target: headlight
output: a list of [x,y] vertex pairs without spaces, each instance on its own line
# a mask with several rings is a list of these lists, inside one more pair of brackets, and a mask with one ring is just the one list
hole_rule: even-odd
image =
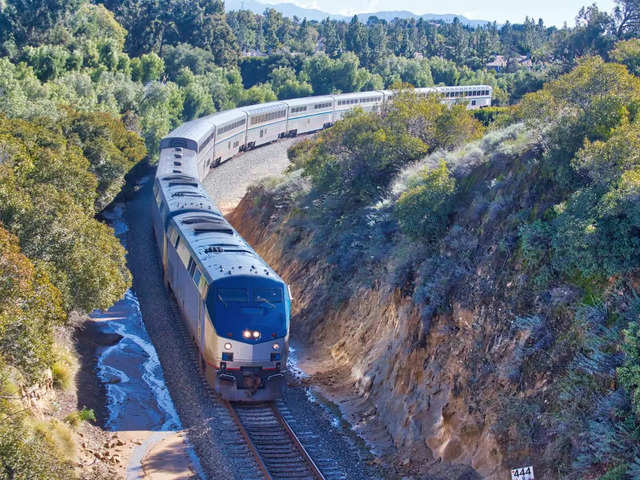
[[251,331],[247,330],[244,330],[243,333],[243,337],[248,339],[251,338],[252,335]]
[[258,339],[260,336],[260,332],[258,331],[253,331],[252,334],[254,339]]
[[231,350],[232,348],[232,347],[231,343],[225,343],[224,346],[225,350]]
[[279,344],[275,343],[277,344],[273,344],[273,349],[277,351],[277,349],[278,351],[280,347]]

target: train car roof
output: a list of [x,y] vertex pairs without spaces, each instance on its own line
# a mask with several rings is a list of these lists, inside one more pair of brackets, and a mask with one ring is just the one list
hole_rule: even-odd
[[337,99],[352,98],[371,97],[375,97],[382,96],[382,91],[369,91],[365,92],[359,92],[347,93],[335,95],[336,100]]
[[210,134],[215,125],[213,120],[215,114],[192,120],[181,125],[169,133],[165,138],[187,138],[195,141],[199,144]]
[[222,214],[209,197],[206,191],[196,178],[187,175],[175,174],[158,177],[159,185],[169,212],[173,213],[185,210],[196,210],[217,215],[221,217]]
[[198,176],[196,151],[184,148],[165,148],[161,150],[156,175],[159,176],[178,174],[191,176],[197,178]]
[[320,102],[334,101],[334,97],[331,95],[324,95],[320,96],[313,96],[294,99],[283,100],[283,102],[290,106],[306,105],[315,103]]
[[244,116],[246,119],[246,114],[243,110],[239,108],[235,108],[235,109],[223,111],[212,115],[212,119],[216,126],[219,126],[230,121],[238,120]]
[[282,280],[275,272],[249,245],[221,215],[209,214],[197,212],[192,212],[176,215],[172,220],[173,224],[177,227],[192,255],[202,267],[210,285],[217,280],[234,276],[253,276],[271,279],[282,282]]
[[286,103],[282,101],[277,101],[273,102],[269,102],[261,104],[253,105],[251,106],[241,107],[241,110],[245,111],[248,114],[252,114],[282,109],[287,107]]

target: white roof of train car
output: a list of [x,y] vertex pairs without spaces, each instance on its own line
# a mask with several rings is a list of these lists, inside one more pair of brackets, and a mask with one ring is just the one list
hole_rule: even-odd
[[215,114],[195,119],[185,123],[170,132],[165,138],[171,137],[186,138],[194,140],[199,144],[203,140],[210,134],[214,124],[213,120]]
[[367,97],[371,98],[374,97],[382,97],[383,95],[382,91],[368,91],[366,92],[359,92],[347,93],[335,95],[336,100],[337,99],[360,98]]
[[240,119],[240,118],[245,117],[246,119],[246,114],[241,108],[235,108],[237,109],[228,110],[217,113],[212,115],[213,119],[213,123],[217,126],[219,126],[228,122]]
[[313,96],[301,98],[293,99],[283,100],[283,102],[290,106],[296,106],[313,104],[317,103],[332,102],[334,101],[334,97],[330,95],[324,95],[320,96]]
[[221,216],[220,212],[210,199],[207,192],[196,179],[190,180],[190,177],[177,174],[172,174],[160,178],[161,187],[169,212],[173,212],[186,209],[196,209],[205,210]]
[[279,110],[287,107],[287,104],[285,102],[278,101],[274,102],[271,102],[249,106],[243,107],[239,107],[250,115],[257,113],[261,113],[270,111]]

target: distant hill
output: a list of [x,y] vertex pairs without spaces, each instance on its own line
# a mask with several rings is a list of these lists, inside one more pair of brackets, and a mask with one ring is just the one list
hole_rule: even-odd
[[[249,10],[255,13],[263,13],[265,9],[272,8],[278,11],[287,17],[292,17],[296,16],[301,19],[304,18],[320,21],[327,18],[338,20],[348,20],[352,17],[337,14],[333,14],[315,9],[304,8],[291,3],[279,3],[273,4],[265,3],[255,0],[226,0],[225,3],[226,10],[238,10],[242,9]],[[487,24],[489,22],[485,20],[475,20],[469,19],[461,15],[449,14],[430,14],[418,15],[408,11],[383,11],[379,12],[363,13],[358,14],[358,19],[366,23],[369,17],[374,16],[389,21],[395,18],[422,18],[429,21],[437,21],[452,22],[457,17],[462,23],[473,27]]]

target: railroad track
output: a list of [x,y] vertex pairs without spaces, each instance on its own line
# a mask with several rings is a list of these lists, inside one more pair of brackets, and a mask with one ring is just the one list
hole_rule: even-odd
[[324,476],[296,435],[283,417],[274,403],[247,404],[226,402],[226,404],[234,421],[238,426],[261,471],[268,480],[294,479],[299,480],[325,480]]

